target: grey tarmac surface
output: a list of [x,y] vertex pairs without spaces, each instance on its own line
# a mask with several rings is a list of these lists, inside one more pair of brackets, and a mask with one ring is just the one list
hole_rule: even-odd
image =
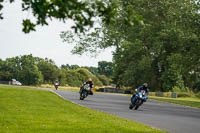
[[88,96],[84,101],[79,100],[79,93],[77,92],[66,91],[54,90],[54,92],[58,94],[64,98],[65,99],[70,101],[92,109],[98,110],[116,115],[120,117],[135,121],[149,125],[152,127],[167,131],[171,133],[200,133],[200,109],[192,108],[180,105],[172,104],[149,99],[146,103],[145,103],[137,110],[130,110],[129,107],[130,100],[130,96],[118,95],[108,94],[96,93],[92,96]]

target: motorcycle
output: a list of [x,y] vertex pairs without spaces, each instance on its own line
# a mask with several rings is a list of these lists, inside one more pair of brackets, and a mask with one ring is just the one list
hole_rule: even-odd
[[134,108],[136,110],[142,105],[145,100],[146,102],[147,96],[146,98],[145,91],[143,90],[140,92],[136,93],[135,98],[133,95],[131,98],[131,102],[129,106],[129,109],[133,109]]
[[81,89],[80,94],[80,100],[83,100],[89,95],[90,91],[90,86],[88,84],[84,85]]
[[56,89],[57,91],[59,84],[60,83],[55,83],[54,86]]

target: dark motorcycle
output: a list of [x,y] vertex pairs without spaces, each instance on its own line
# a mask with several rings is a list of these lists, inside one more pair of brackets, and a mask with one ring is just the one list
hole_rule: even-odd
[[90,93],[90,88],[88,84],[84,85],[81,89],[80,94],[80,100],[84,100]]
[[133,95],[131,98],[131,102],[129,106],[129,109],[133,109],[134,108],[136,110],[142,105],[145,100],[146,102],[147,96],[146,98],[145,91],[143,90],[140,92],[136,93],[135,98]]
[[59,84],[60,83],[55,83],[54,86],[56,89],[57,91]]

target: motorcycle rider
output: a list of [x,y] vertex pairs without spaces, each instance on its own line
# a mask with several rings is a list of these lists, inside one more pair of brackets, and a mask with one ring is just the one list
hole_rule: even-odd
[[80,93],[85,85],[89,85],[90,89],[90,91],[89,95],[93,95],[93,91],[92,90],[94,86],[91,78],[88,78],[88,81],[84,82],[82,86],[80,88]]
[[60,85],[58,80],[57,79],[54,83],[54,87],[56,88],[56,91],[59,85]]
[[134,102],[135,100],[135,95],[143,90],[145,91],[146,100],[145,98],[144,102],[146,102],[148,98],[149,89],[148,88],[147,89],[148,85],[147,83],[142,83],[144,84],[135,89],[135,91],[132,97]]

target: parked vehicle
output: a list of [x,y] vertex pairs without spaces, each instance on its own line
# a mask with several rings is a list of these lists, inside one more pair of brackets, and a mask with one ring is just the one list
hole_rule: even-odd
[[17,85],[21,86],[23,84],[21,83],[15,79],[12,79],[11,84],[13,85]]
[[145,100],[146,102],[147,96],[146,98],[145,92],[143,89],[142,91],[137,93],[134,98],[132,95],[131,100],[131,102],[129,106],[130,109],[134,109],[133,108],[136,110],[142,105]]
[[17,82],[16,80],[15,85],[17,85],[21,86],[23,84],[18,81]]
[[80,100],[84,100],[90,93],[90,88],[89,84],[87,84],[83,86],[80,92]]

